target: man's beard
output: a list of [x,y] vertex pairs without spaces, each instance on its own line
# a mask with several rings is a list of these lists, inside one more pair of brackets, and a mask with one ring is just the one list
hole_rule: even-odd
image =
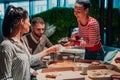
[[38,35],[34,32],[32,33],[38,38],[40,38],[42,35],[43,34],[39,35]]

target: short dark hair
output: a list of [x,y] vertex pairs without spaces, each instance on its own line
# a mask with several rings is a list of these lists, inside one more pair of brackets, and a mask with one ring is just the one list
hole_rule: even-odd
[[36,18],[33,18],[31,22],[31,26],[35,26],[33,25],[40,23],[41,24],[45,24],[44,20],[43,19],[39,17],[34,17]]
[[81,4],[83,5],[84,9],[89,8],[90,8],[91,5],[90,1],[86,0],[76,0],[76,3]]
[[25,20],[28,16],[28,12],[24,9],[20,7],[16,7],[12,5],[9,5],[7,8],[3,21],[2,28],[3,32],[3,36],[6,37],[10,37],[13,27],[18,27],[15,25],[19,23],[18,22],[22,19],[24,19]]

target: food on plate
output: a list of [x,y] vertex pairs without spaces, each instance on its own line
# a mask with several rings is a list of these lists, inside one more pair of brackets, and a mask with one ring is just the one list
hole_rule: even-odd
[[100,62],[94,61],[90,64],[96,66],[100,64]]
[[[91,72],[94,72],[88,75],[88,76],[90,79],[102,77],[106,77],[104,76],[109,74],[110,73],[105,70],[94,70]],[[101,78],[101,80],[102,80],[102,79]]]
[[87,76],[91,79],[95,78],[103,74],[99,73],[94,73],[94,74]]
[[44,77],[49,78],[56,78],[58,76],[54,74],[46,74],[46,76]]
[[64,60],[63,61],[59,61],[49,64],[49,67],[76,67],[76,63],[75,65],[72,61]]

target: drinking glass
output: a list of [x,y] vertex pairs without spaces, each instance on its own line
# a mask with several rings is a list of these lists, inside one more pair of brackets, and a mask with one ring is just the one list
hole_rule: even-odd
[[87,75],[88,68],[89,64],[81,64],[81,74],[83,75]]

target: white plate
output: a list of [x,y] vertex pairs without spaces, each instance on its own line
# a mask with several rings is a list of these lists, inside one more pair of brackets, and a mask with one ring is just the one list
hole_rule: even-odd
[[85,53],[85,49],[64,49],[59,53],[69,53],[78,54]]

